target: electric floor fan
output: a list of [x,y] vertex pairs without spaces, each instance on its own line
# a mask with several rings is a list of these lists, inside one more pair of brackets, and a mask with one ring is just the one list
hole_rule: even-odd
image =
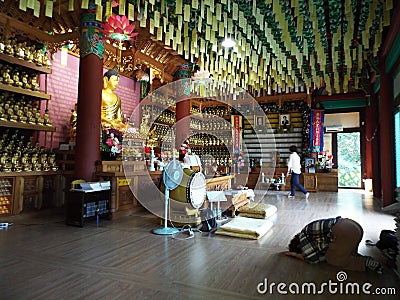
[[164,223],[164,227],[153,229],[153,233],[160,235],[170,235],[179,232],[179,229],[170,227],[167,227],[168,217],[168,211],[169,191],[174,189],[181,183],[183,175],[183,169],[179,161],[174,159],[168,163],[163,172],[163,180],[165,187],[165,200]]

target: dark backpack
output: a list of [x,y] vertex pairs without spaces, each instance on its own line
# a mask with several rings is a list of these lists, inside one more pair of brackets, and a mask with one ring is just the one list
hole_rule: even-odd
[[214,214],[209,207],[204,209],[202,209],[200,213],[200,216],[202,220],[202,225],[200,229],[203,232],[210,232],[217,228],[217,224],[216,219]]
[[382,230],[379,237],[379,241],[376,243],[376,247],[382,251],[382,253],[390,259],[395,259],[395,258],[399,253],[398,244],[398,240],[394,231],[390,230]]

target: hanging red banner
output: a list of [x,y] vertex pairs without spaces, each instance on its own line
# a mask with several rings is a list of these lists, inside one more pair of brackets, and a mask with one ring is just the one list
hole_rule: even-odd
[[312,151],[314,152],[318,152],[323,151],[323,129],[324,115],[324,111],[322,110],[312,110],[311,113],[311,123],[310,146]]
[[233,146],[233,150],[234,154],[239,155],[239,154],[241,150],[241,130],[242,116],[234,115],[232,115],[231,118],[232,130]]

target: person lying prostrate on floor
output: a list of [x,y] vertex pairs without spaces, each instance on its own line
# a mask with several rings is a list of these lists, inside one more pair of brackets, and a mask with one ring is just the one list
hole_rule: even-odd
[[330,264],[347,270],[362,271],[369,269],[381,274],[382,272],[382,267],[380,263],[376,261],[371,257],[358,254],[358,248],[363,236],[363,229],[356,221],[346,218],[339,217],[333,218],[322,219],[311,222],[307,225],[297,234],[293,237],[288,246],[289,251],[284,254],[312,263],[317,263],[324,261]]

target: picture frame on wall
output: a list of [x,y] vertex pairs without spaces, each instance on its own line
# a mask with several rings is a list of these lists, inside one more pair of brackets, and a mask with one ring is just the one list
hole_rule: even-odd
[[315,158],[311,157],[310,158],[306,158],[305,161],[305,168],[307,173],[315,173]]
[[290,114],[288,113],[284,113],[286,114],[280,114],[279,117],[279,124],[280,128],[281,128],[285,131],[287,131],[289,128],[291,124]]
[[254,118],[254,123],[255,127],[261,127],[265,126],[265,117],[264,115],[260,116],[261,115],[255,115]]

